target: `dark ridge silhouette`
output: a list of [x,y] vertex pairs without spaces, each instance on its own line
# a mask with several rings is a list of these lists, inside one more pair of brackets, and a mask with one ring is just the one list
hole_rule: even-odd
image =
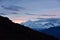
[[36,31],[33,30],[29,28],[19,24],[15,23],[14,23],[6,17],[4,17],[0,16],[0,40],[58,40],[58,39],[54,37],[40,32]]
[[42,32],[50,35],[55,36],[55,37],[60,39],[60,26],[56,26],[58,27],[52,27],[48,29],[41,30],[40,32]]

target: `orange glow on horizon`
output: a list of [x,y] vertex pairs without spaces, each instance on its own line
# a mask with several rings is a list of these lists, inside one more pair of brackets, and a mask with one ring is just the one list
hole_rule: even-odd
[[18,23],[26,22],[26,20],[13,20],[13,22]]

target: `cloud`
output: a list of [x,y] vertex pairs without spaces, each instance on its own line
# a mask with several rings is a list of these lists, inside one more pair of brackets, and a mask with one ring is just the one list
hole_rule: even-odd
[[14,14],[19,14],[17,13],[11,13]]
[[14,5],[10,5],[6,6],[2,5],[1,7],[5,9],[13,11],[18,11],[26,9],[23,7],[18,6]]
[[23,14],[30,15],[34,15],[36,14],[25,13]]
[[13,13],[0,13],[0,15],[10,15],[10,14],[14,15],[15,14],[19,14],[15,12]]
[[55,15],[39,15],[42,16],[57,16]]
[[53,15],[43,14],[44,15],[39,14],[35,14],[25,13],[27,15],[31,15],[42,16],[55,16],[57,15]]
[[0,13],[0,15],[6,15],[8,14],[2,13]]
[[0,0],[1,1],[5,3],[6,2],[8,2],[11,3],[9,2],[14,3],[22,1],[20,0]]

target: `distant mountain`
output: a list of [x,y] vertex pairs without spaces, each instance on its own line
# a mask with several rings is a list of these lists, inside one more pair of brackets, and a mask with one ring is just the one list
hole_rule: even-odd
[[22,24],[22,25],[27,26],[31,28],[37,28],[38,27],[33,21],[29,20],[27,22],[23,23]]
[[32,30],[32,29],[22,25],[15,23],[14,23],[6,17],[4,17],[0,16],[0,40],[58,40],[58,39],[50,35],[45,34],[37,31]]
[[32,21],[30,20],[26,21],[28,22],[22,23],[22,25],[27,26],[34,29],[40,31],[38,30],[47,29],[51,27],[53,27],[60,26],[60,18],[42,18],[36,21]]
[[46,34],[52,35],[58,38],[60,38],[60,26],[56,26],[58,27],[53,27],[46,29],[39,31],[42,32]]

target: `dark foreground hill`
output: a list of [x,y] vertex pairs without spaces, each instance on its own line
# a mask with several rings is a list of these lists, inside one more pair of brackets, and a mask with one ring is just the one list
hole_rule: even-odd
[[48,29],[41,30],[40,32],[42,32],[46,34],[48,34],[54,36],[55,36],[55,37],[60,39],[60,26],[56,26],[58,27],[52,27]]
[[12,21],[5,17],[0,16],[0,40],[2,39],[3,40],[58,40],[58,39],[52,36],[39,32],[33,30],[29,28],[19,24],[13,23]]

